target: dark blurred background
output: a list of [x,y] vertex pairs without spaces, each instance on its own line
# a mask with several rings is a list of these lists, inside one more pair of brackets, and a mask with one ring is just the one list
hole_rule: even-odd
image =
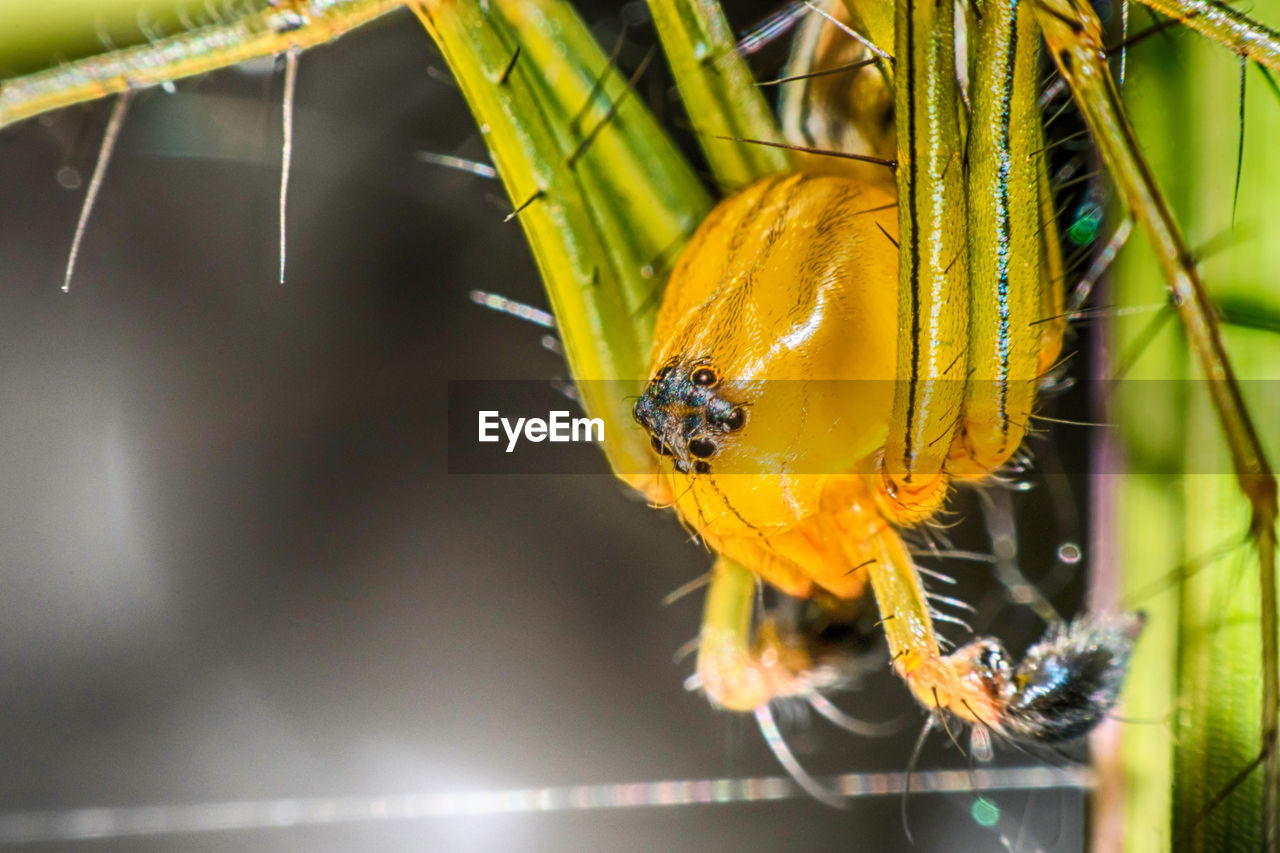
[[[649,510],[606,474],[549,476],[463,476],[446,474],[446,389],[449,379],[557,379],[564,364],[539,344],[543,331],[471,304],[475,287],[544,306],[539,281],[499,183],[420,162],[418,150],[485,159],[477,132],[440,59],[411,15],[400,13],[301,58],[285,287],[275,283],[281,73],[265,61],[137,96],[89,226],[70,295],[58,286],[110,104],[72,108],[0,132],[0,796],[0,814],[77,808],[780,775],[752,720],[714,711],[682,686],[693,660],[673,663],[674,650],[697,634],[700,594],[662,608],[662,596],[708,569],[709,559],[668,513]],[[449,818],[41,844],[39,850],[998,850],[1023,827],[1023,848],[1080,849],[1083,803],[1077,792],[991,793],[1004,817],[997,831],[974,823],[971,795],[917,795],[910,806],[915,848],[905,840],[896,796],[861,799],[839,812],[810,800]],[[885,670],[839,700],[852,714],[881,721],[905,713],[903,731],[885,739],[856,738],[819,720],[788,726],[788,740],[813,774],[904,771],[923,717]],[[1013,494],[1028,574],[1043,578],[1063,541],[1087,541],[1077,519],[1081,478],[1034,476],[1035,489]],[[1027,609],[1009,606],[983,565],[949,561],[962,597],[980,606],[974,625],[1022,647],[1043,627]],[[957,547],[990,551],[973,494],[958,495],[950,535]],[[1041,466],[1083,470],[1071,429],[1040,444]],[[924,750],[921,768],[966,768],[969,759],[937,735]],[[631,69],[654,37],[633,3],[622,12],[636,22],[620,61]],[[668,82],[657,69],[642,90],[678,126]],[[608,47],[620,28],[614,5],[586,11]],[[1068,613],[1080,597],[1078,575],[1054,574]],[[734,14],[740,31],[772,10],[758,3]],[[996,763],[1030,767],[1042,759],[1003,749]]]

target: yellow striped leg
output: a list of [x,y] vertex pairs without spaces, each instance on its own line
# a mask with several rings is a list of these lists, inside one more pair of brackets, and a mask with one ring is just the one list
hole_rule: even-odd
[[895,33],[895,99],[898,152],[897,175],[900,226],[898,383],[893,406],[893,425],[880,464],[880,506],[887,517],[903,525],[931,517],[945,500],[948,481],[944,465],[961,422],[968,347],[968,276],[964,182],[959,123],[959,95],[955,72],[955,38],[952,6],[927,0],[904,0],[899,5]]
[[969,363],[964,428],[951,468],[954,475],[981,479],[1005,463],[1022,442],[1035,401],[1037,380],[1041,369],[1041,329],[1034,323],[1042,317],[1042,228],[1039,173],[1042,169],[1037,86],[1038,33],[1033,13],[1024,0],[999,0],[982,4],[977,26],[971,96],[972,112],[968,142],[968,181],[970,314]]

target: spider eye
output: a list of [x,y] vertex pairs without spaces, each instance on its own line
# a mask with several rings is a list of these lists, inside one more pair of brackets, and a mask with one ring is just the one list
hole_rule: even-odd
[[695,439],[688,442],[688,451],[694,456],[700,459],[705,459],[714,455],[716,451],[716,446],[713,442],[703,439]]
[[694,371],[691,377],[692,382],[696,385],[702,387],[711,387],[717,384],[719,377],[713,369],[707,367],[703,367]]
[[697,474],[706,474],[710,472],[710,465],[704,461],[699,460],[694,462],[693,469]]
[[989,645],[982,650],[978,658],[978,664],[981,669],[988,673],[992,673],[1003,664],[1003,650],[999,647],[995,645]]
[[651,437],[651,445],[654,451],[665,456],[670,456],[672,453],[671,449],[663,442],[656,437]]
[[723,423],[725,428],[730,431],[736,431],[741,429],[745,423],[746,415],[743,408],[737,407],[732,410],[725,419]]

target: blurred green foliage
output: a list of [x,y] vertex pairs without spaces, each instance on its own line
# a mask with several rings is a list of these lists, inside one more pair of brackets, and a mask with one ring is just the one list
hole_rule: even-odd
[[[1261,661],[1257,551],[1244,541],[1251,513],[1236,484],[1218,421],[1177,321],[1148,311],[1114,320],[1109,374],[1124,373],[1114,415],[1130,475],[1117,478],[1116,556],[1128,606],[1148,611],[1148,627],[1134,657],[1126,695],[1123,759],[1127,784],[1127,848],[1132,851],[1261,849],[1263,771],[1259,767],[1209,814],[1204,811],[1259,754],[1262,668],[1277,663]],[[1202,276],[1215,302],[1248,307],[1228,314],[1223,336],[1272,463],[1280,456],[1280,336],[1274,332],[1280,297],[1273,275],[1280,266],[1280,240],[1276,240],[1276,198],[1280,191],[1280,101],[1257,68],[1246,69],[1244,144],[1239,150],[1241,62],[1234,54],[1192,33],[1175,31],[1172,39],[1153,38],[1130,51],[1125,99],[1140,139],[1193,250],[1200,256]],[[1108,302],[1117,306],[1153,305],[1161,302],[1165,286],[1146,243],[1136,235],[1121,256]],[[1280,16],[1280,2],[1262,0],[1250,15],[1273,25]]]

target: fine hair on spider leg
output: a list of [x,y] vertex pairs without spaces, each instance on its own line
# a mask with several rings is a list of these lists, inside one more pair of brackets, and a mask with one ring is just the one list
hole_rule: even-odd
[[285,284],[287,239],[287,202],[290,172],[292,163],[296,85],[300,51],[294,46],[285,51],[285,76],[282,100],[282,128],[281,173],[279,193],[279,284]]
[[752,27],[738,39],[735,52],[740,56],[746,57],[759,51],[777,39],[785,36],[809,11],[804,3],[799,0],[787,3]]
[[68,255],[62,287],[64,293],[69,292],[78,256],[91,214],[95,205],[109,165],[121,132],[133,95],[132,90],[126,89],[117,96],[105,130],[98,157],[81,209]]

